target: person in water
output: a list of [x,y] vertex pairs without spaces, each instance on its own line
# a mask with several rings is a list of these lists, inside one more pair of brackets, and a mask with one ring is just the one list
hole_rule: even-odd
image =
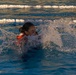
[[17,44],[20,44],[21,42],[22,41],[26,43],[28,41],[27,36],[35,35],[39,34],[36,32],[36,28],[34,24],[30,22],[25,22],[27,23],[23,23],[25,24],[19,29],[20,33],[17,37]]

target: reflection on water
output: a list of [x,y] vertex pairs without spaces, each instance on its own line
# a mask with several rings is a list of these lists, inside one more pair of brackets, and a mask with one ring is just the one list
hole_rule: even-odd
[[62,0],[64,1],[59,0],[55,1],[57,0],[46,0],[48,1],[44,0],[45,1],[39,0],[32,0],[34,1],[28,0],[29,1],[25,0],[16,0],[12,1],[8,0],[1,0],[0,3],[2,6],[0,8],[4,8],[4,7],[8,9],[0,9],[0,18],[20,18],[18,19],[24,18],[22,19],[29,18],[44,18],[42,19],[46,18],[47,20],[47,18],[52,19],[64,17],[70,17],[75,19],[76,17],[75,18],[76,14],[76,12],[75,8],[76,10],[76,5],[75,0],[69,0],[71,1],[67,0]]
[[[76,4],[76,0],[0,0],[0,4],[9,5],[22,5],[35,6],[37,7],[25,8],[9,8],[1,9],[1,6],[0,9],[0,74],[5,73],[23,73],[27,75],[51,75],[75,75],[76,73],[76,38]],[[19,30],[18,32],[19,27],[23,25],[24,22],[26,22],[29,21],[35,24],[39,33],[43,33],[42,39],[43,49],[37,50],[29,51],[27,55],[23,55],[25,56],[22,58],[21,57],[21,48],[17,47],[15,43],[17,34],[19,34]],[[60,5],[67,6],[75,6],[74,8],[67,8],[61,7],[64,9],[60,9],[56,7],[55,6],[62,6]],[[55,46],[59,47],[60,46],[62,47],[60,48],[55,48]],[[51,41],[55,43],[50,44]],[[26,59],[27,61],[24,61],[24,57]],[[51,8],[50,6],[54,6],[54,7]],[[44,8],[42,7],[43,5],[45,7]],[[46,6],[47,6],[48,4],[48,8]],[[55,45],[56,43],[57,45]],[[39,5],[41,6],[38,6]]]
[[[23,9],[19,8],[10,8],[4,9],[0,9],[0,18],[17,18],[21,19],[22,17],[22,19],[29,18],[44,18],[42,19],[47,18],[52,19],[64,17],[70,17],[71,15],[71,18],[76,18],[75,15],[76,17],[76,9],[75,11],[76,8],[73,8],[69,6],[69,7],[68,9],[66,5],[66,7],[64,6],[61,7],[60,5],[60,10],[58,6],[58,8],[54,7],[54,8],[50,6],[50,9],[49,7],[47,8],[42,8],[36,9],[38,8],[31,8],[33,7],[29,8],[21,8]],[[75,5],[75,7],[76,7],[76,6]]]
[[4,3],[11,4],[21,4],[34,5],[39,5],[37,4],[46,5],[67,5],[65,4],[70,5],[76,5],[76,1],[74,0],[32,0],[34,1],[30,0],[12,0],[14,1],[10,0],[0,0],[0,4],[6,4]]

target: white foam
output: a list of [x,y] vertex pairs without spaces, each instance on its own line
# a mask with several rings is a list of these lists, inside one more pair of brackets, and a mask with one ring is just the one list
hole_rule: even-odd
[[[23,19],[10,19],[2,18],[4,19],[0,19],[0,23],[8,23],[19,22],[22,23],[20,22],[25,22],[25,20]],[[38,19],[40,20],[36,20],[36,22],[39,21],[43,22],[42,21],[44,20]],[[73,20],[69,19],[73,22],[76,23],[76,20]],[[30,21],[35,21],[33,20],[27,20]],[[57,21],[56,26],[57,24],[59,21],[57,19],[58,22]],[[47,21],[49,21],[48,19]],[[57,20],[55,20],[55,21],[56,21]],[[60,21],[60,22],[61,22],[62,21]],[[66,22],[67,22],[67,21],[66,20]]]
[[45,5],[45,6],[42,7],[44,8],[51,8],[53,7],[49,5]]
[[76,23],[76,20],[74,20],[72,21]]
[[3,7],[3,9],[6,8],[35,8],[39,9],[43,8],[47,8],[50,9],[48,8],[61,9],[70,9],[68,8],[75,9],[76,7],[76,6],[72,5],[63,5],[59,6],[55,5],[51,6],[52,5],[37,5],[33,6],[29,5],[10,5],[4,4],[6,5],[0,5],[1,10]]
[[0,19],[0,23],[8,23],[17,22],[15,23],[19,22],[22,23],[20,22],[24,22],[24,19],[7,19],[3,18],[5,19]]
[[35,5],[37,6],[33,6],[33,8],[39,9],[43,7],[40,5]]

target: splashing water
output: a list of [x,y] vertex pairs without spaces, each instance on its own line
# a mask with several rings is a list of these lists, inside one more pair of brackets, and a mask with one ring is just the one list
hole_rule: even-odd
[[[28,41],[27,46],[24,47],[24,50],[28,48],[35,47],[39,47],[39,45],[42,45],[42,48],[47,48],[51,49],[49,48],[54,48],[55,46],[61,49],[58,50],[63,51],[67,51],[65,52],[69,51],[73,51],[74,50],[75,52],[76,48],[76,28],[72,27],[75,26],[76,26],[76,24],[70,19],[62,19],[58,20],[52,20],[54,21],[50,20],[42,20],[32,21],[34,22],[38,22],[41,24],[37,26],[38,31],[39,35],[35,36],[28,36],[29,42]],[[23,48],[21,48],[15,45],[16,39],[16,35],[18,35],[12,32],[9,32],[1,28],[0,29],[0,36],[1,34],[0,39],[0,43],[1,41],[0,48],[0,53],[4,51],[4,49],[7,49],[7,51],[9,47],[10,48],[14,50],[16,50],[20,53],[21,53]],[[39,38],[41,39],[38,39]]]
[[[53,24],[52,26],[51,24],[41,29],[43,34],[42,36],[42,40],[43,44],[47,44],[47,46],[51,46],[50,45],[50,43],[53,42],[57,45],[61,47],[62,47],[62,42],[61,37],[59,33],[53,26]],[[46,48],[46,45],[44,45],[45,46]]]
[[0,53],[3,52],[4,48],[5,49],[9,50],[7,49],[10,48],[14,49],[14,43],[16,39],[15,38],[16,36],[17,35],[11,32],[9,32],[1,28],[0,29],[0,35],[1,33],[0,40],[1,41],[0,48]]

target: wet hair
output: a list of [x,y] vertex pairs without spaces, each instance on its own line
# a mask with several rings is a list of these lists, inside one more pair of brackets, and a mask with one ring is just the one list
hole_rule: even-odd
[[24,24],[19,30],[21,33],[25,33],[23,32],[28,31],[31,26],[34,26],[34,24],[30,22],[27,22],[25,23]]

